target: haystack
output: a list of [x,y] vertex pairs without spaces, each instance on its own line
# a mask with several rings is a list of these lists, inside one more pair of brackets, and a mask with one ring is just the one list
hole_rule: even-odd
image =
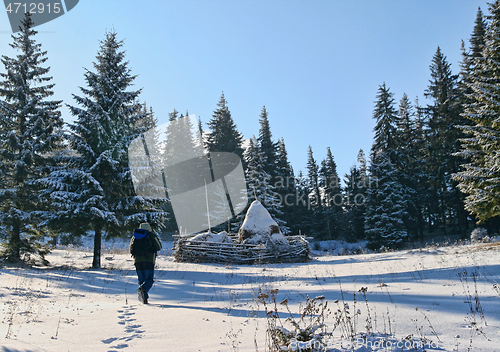
[[281,232],[277,223],[271,216],[265,207],[257,200],[253,201],[248,210],[242,225],[239,231],[239,239],[240,243],[258,244],[265,243],[269,243],[269,241],[281,243],[285,244],[287,242],[285,237]]

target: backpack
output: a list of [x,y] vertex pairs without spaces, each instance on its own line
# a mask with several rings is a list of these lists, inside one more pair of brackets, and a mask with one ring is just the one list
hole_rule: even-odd
[[155,235],[146,230],[140,229],[136,229],[133,236],[130,247],[130,253],[134,256],[145,256],[152,253],[155,253],[161,249],[161,244],[158,239]]

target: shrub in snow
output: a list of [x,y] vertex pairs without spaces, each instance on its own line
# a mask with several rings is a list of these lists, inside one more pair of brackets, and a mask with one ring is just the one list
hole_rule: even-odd
[[483,242],[485,243],[490,242],[490,239],[488,235],[487,234],[487,230],[483,228],[477,228],[473,230],[471,234],[471,242],[474,243]]
[[268,321],[267,336],[267,346],[272,351],[293,351],[314,352],[325,351],[327,344],[327,339],[331,334],[326,331],[327,327],[324,320],[329,316],[330,312],[324,296],[319,296],[313,299],[306,296],[306,304],[299,304],[299,318],[296,318],[288,306],[288,300],[286,299],[280,303],[288,312],[290,316],[285,321],[291,328],[285,328],[279,315],[278,304],[276,300],[277,288],[264,293],[260,293],[258,297],[264,305]]

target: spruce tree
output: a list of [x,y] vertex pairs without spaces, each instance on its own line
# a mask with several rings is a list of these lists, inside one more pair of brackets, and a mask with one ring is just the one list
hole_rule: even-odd
[[466,209],[476,215],[481,222],[497,218],[500,214],[500,169],[498,165],[498,160],[500,153],[500,128],[498,122],[498,115],[500,111],[500,53],[498,49],[500,42],[500,0],[489,5],[489,24],[486,32],[484,49],[481,56],[474,59],[474,66],[470,81],[465,83],[472,92],[469,96],[472,102],[465,104],[464,116],[472,122],[472,126],[464,125],[462,128],[467,135],[463,140],[462,150],[456,154],[467,159],[461,171],[455,173],[454,178],[459,182],[458,187],[466,194],[465,205]]
[[413,166],[411,167],[412,183],[416,191],[415,197],[412,199],[416,205],[417,219],[416,217],[418,238],[422,242],[424,238],[425,219],[429,217],[428,204],[428,181],[430,178],[426,164],[425,151],[427,143],[427,136],[426,123],[422,107],[420,106],[418,98],[415,99],[415,115],[413,123],[413,139],[410,156],[414,162]]
[[482,53],[485,46],[485,37],[487,29],[487,24],[483,15],[482,11],[480,7],[478,7],[474,28],[470,39],[471,49],[471,57],[476,58],[480,58],[483,56]]
[[365,230],[366,238],[369,242],[368,247],[375,250],[382,247],[395,248],[401,247],[407,237],[407,232],[403,221],[406,214],[407,206],[403,197],[404,193],[396,167],[392,163],[389,155],[383,152],[373,153],[370,168],[370,176],[377,182],[376,186],[369,188],[367,193],[367,197],[365,221]]
[[307,167],[307,220],[305,224],[307,231],[313,234],[317,238],[324,238],[327,232],[323,226],[322,215],[322,195],[320,190],[319,167],[313,155],[312,147],[308,146]]
[[[463,107],[474,103],[472,84],[474,79],[474,73],[483,60],[483,50],[485,46],[485,37],[487,26],[485,18],[480,8],[478,9],[473,31],[469,40],[470,45],[468,51],[463,40],[462,42],[461,50],[462,54],[462,59],[460,67],[458,87],[460,95],[460,102]],[[465,232],[468,228],[468,215],[465,213],[466,209],[461,209],[464,213],[460,215],[464,223],[464,228],[462,232],[462,237],[465,238]],[[462,129],[475,124],[470,120],[463,115],[460,128]],[[471,161],[467,158],[465,158],[460,162],[463,164],[467,164]],[[465,203],[465,194],[456,195],[461,198],[462,202]],[[461,137],[462,139],[466,137],[466,132]],[[473,219],[475,214],[470,214]],[[454,190],[457,191],[458,187]]]
[[319,176],[319,167],[315,159],[313,153],[312,148],[309,144],[308,150],[307,169],[308,184],[310,192],[311,203],[316,207],[320,207],[322,200],[320,189]]
[[296,191],[295,203],[293,207],[293,214],[294,224],[297,224],[298,230],[301,234],[315,235],[315,230],[313,225],[311,222],[311,216],[312,210],[311,210],[309,197],[310,191],[308,177],[305,176],[302,170],[299,171],[295,179],[295,193]]
[[110,237],[119,237],[127,234],[142,221],[149,221],[155,229],[164,221],[166,213],[158,207],[166,199],[154,199],[136,195],[131,178],[131,172],[128,161],[128,147],[132,140],[139,136],[137,127],[143,118],[142,107],[137,101],[141,90],[130,90],[136,76],[132,75],[123,51],[119,51],[124,43],[117,40],[115,32],[108,32],[101,44],[94,64],[95,72],[86,69],[85,76],[87,87],[79,87],[84,96],[72,95],[78,106],[68,106],[76,119],[75,123],[70,125],[71,130],[70,143],[76,154],[70,161],[70,169],[53,173],[47,182],[53,189],[51,195],[60,210],[54,215],[59,222],[62,218],[70,226],[64,230],[81,234],[91,230],[94,234],[94,252],[92,266],[99,269],[101,265],[101,245],[103,233]]
[[350,242],[365,240],[365,231],[364,227],[365,221],[366,201],[368,188],[371,186],[366,159],[364,152],[361,148],[357,158],[357,163],[350,168],[349,174],[344,174],[344,182],[345,186],[343,189],[344,200],[343,201],[342,227],[343,237]]
[[178,115],[178,112],[175,110],[169,114],[169,123],[165,132],[164,147],[164,155],[165,163],[172,165],[185,161],[198,156],[195,139],[193,135],[193,125],[189,116],[189,115],[184,116],[183,114]]
[[[190,173],[186,174],[184,170],[170,166],[183,162],[202,155],[203,151],[197,146],[193,133],[193,125],[187,112],[184,116],[175,109],[172,113],[169,113],[169,121],[162,139],[161,138],[162,162],[164,166],[169,166],[167,174],[164,171],[166,185],[169,191],[179,189],[182,185],[190,182],[187,178],[192,177],[196,177],[197,172]],[[166,230],[173,233],[178,229],[178,225],[176,221],[171,202],[167,191],[167,203],[164,208],[170,215],[168,220],[165,224]]]
[[400,143],[398,131],[400,120],[394,107],[393,95],[384,84],[379,87],[373,117],[376,121],[375,136],[371,152],[370,178],[371,184],[375,181],[376,185],[368,188],[366,202],[365,233],[373,249],[381,246],[396,247],[400,245],[407,233],[402,220],[406,214],[405,193],[401,181],[401,156],[398,150]]
[[276,143],[272,141],[272,134],[270,128],[267,110],[265,106],[262,109],[259,120],[260,127],[259,132],[258,141],[262,152],[265,159],[264,162],[264,168],[267,173],[272,176],[271,182],[274,183],[274,179],[276,175],[276,164],[275,166],[276,159],[277,147]]
[[258,200],[263,205],[278,224],[283,233],[288,233],[289,229],[283,219],[282,204],[279,195],[271,181],[271,177],[265,170],[265,159],[263,151],[261,150],[257,139],[254,136],[250,141],[244,156],[247,167],[245,171],[247,181],[248,195],[248,204],[250,205],[254,200]]
[[376,121],[374,141],[372,145],[372,152],[383,151],[391,158],[391,162],[395,163],[396,159],[396,150],[399,143],[396,138],[397,134],[396,130],[399,123],[399,119],[394,104],[394,95],[386,85],[384,82],[379,88],[377,93],[374,112],[373,113],[373,117]]
[[224,94],[223,92],[217,105],[218,107],[214,112],[211,119],[208,124],[210,131],[207,135],[206,144],[207,149],[211,152],[225,152],[234,153],[241,157],[243,154],[242,144],[243,138],[241,134],[237,129],[236,125],[233,120],[230,112]]
[[337,171],[337,166],[330,148],[328,146],[326,158],[321,162],[320,177],[320,185],[323,195],[323,214],[326,234],[328,239],[338,238],[342,231],[341,226],[343,197],[339,177]]
[[278,142],[278,152],[276,158],[276,176],[274,186],[276,187],[276,191],[279,195],[279,199],[282,205],[283,219],[285,221],[291,232],[298,232],[299,228],[298,223],[294,215],[296,212],[297,205],[296,184],[293,169],[288,159],[288,155],[283,137],[282,137]]
[[463,120],[460,115],[461,108],[459,100],[460,96],[457,84],[458,76],[451,73],[451,66],[447,61],[439,46],[430,65],[431,77],[425,96],[433,102],[427,106],[428,122],[428,138],[426,162],[431,179],[429,181],[430,194],[429,201],[435,207],[431,211],[435,223],[441,226],[443,233],[447,233],[448,224],[454,222],[462,223],[462,219],[458,218],[463,212],[463,204],[459,193],[455,190],[456,184],[452,179],[451,175],[458,171],[459,161],[453,154],[459,150],[459,139],[462,135],[457,127],[462,124]]
[[[460,70],[459,75],[458,88],[460,95],[460,102],[463,106],[470,104],[474,101],[472,97],[473,91],[470,87],[474,78],[473,76],[475,71],[481,63],[483,59],[483,50],[485,46],[485,37],[487,26],[484,16],[480,8],[478,8],[477,14],[473,31],[469,40],[470,46],[468,51],[463,40],[461,45],[462,59],[460,63]],[[461,121],[463,125],[470,125],[473,123],[465,117]]]
[[47,60],[46,52],[41,50],[41,45],[34,40],[37,33],[33,28],[34,24],[28,12],[22,22],[19,33],[12,36],[13,42],[10,46],[18,52],[17,56],[13,58],[4,55],[1,60],[6,72],[0,74],[0,140],[0,170],[1,174],[0,189],[0,222],[3,234],[7,236],[3,256],[13,261],[28,260],[31,253],[43,256],[46,252],[40,241],[45,236],[45,230],[39,223],[40,215],[45,215],[52,210],[50,205],[40,203],[41,186],[37,181],[48,174],[57,164],[56,153],[63,148],[62,120],[60,111],[61,101],[49,100],[53,93],[52,77],[48,76],[49,67],[43,67]]
[[137,125],[137,131],[143,133],[149,131],[149,130],[154,129],[158,127],[158,122],[157,118],[156,118],[153,110],[152,107],[148,107],[146,103],[143,103],[142,110],[141,112],[142,118],[138,120]]
[[345,185],[344,190],[344,198],[343,205],[345,213],[344,214],[344,232],[343,236],[347,242],[352,242],[365,239],[365,213],[366,191],[364,188],[364,180],[359,166],[353,165],[350,169],[348,174],[344,174],[344,181]]
[[407,95],[405,93],[400,101],[398,113],[399,119],[397,130],[397,136],[398,144],[397,148],[398,162],[396,166],[399,174],[399,180],[404,190],[404,198],[407,206],[404,221],[405,227],[408,233],[414,238],[418,237],[419,211],[421,204],[419,195],[417,191],[417,181],[418,169],[422,161],[419,157],[420,153],[418,149],[421,147],[418,141],[414,125],[415,113],[412,105]]

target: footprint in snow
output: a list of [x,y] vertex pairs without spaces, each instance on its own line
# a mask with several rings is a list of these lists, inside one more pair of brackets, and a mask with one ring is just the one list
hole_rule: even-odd
[[[128,344],[120,344],[116,346],[112,346],[111,348],[118,349],[123,349],[128,347]],[[109,350],[108,352],[114,352],[113,350]]]
[[109,338],[107,339],[100,340],[104,343],[107,344],[109,344],[117,340],[117,338]]

